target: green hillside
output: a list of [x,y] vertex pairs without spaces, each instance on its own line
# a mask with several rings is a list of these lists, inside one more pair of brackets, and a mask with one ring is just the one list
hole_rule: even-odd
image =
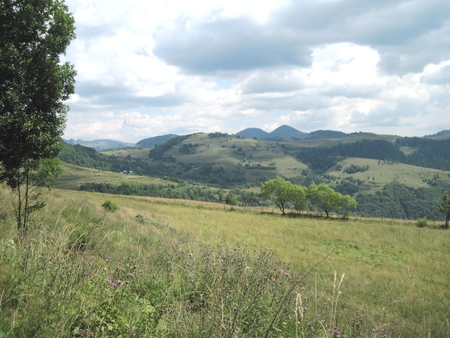
[[[244,138],[220,133],[200,133],[171,138],[168,142],[151,148],[132,148],[108,151],[99,153],[89,148],[67,145],[61,154],[61,159],[66,162],[98,169],[122,174],[115,178],[99,178],[98,183],[92,175],[83,180],[81,172],[71,180],[72,171],[68,171],[57,182],[57,186],[90,191],[189,199],[223,202],[224,195],[232,191],[240,205],[266,206],[269,201],[263,201],[259,195],[259,185],[279,175],[299,185],[308,186],[312,183],[325,183],[341,193],[350,195],[357,199],[359,205],[354,215],[378,217],[415,219],[425,217],[433,220],[441,217],[434,203],[445,190],[450,190],[450,138],[424,139],[362,133],[355,133],[343,138],[288,141],[270,141]],[[155,178],[164,179],[163,185],[157,182]],[[387,208],[380,205],[393,206]]]

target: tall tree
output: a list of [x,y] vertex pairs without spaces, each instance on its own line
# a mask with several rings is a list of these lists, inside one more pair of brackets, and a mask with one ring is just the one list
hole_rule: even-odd
[[[60,138],[63,132],[68,107],[62,103],[74,92],[75,73],[74,66],[60,60],[71,40],[75,38],[74,20],[63,0],[1,0],[0,5],[0,170],[0,182],[6,182],[21,201],[20,189],[41,168],[41,160],[56,157],[61,147]],[[25,195],[24,204],[17,203],[23,210],[18,213],[17,225],[19,230],[26,230],[28,218],[22,218],[31,210],[28,204],[29,198]],[[29,194],[29,190],[25,189],[24,193]]]
[[446,191],[441,197],[441,201],[437,203],[439,210],[444,216],[445,218],[445,228],[447,228],[449,227],[450,213],[450,197],[448,193]]

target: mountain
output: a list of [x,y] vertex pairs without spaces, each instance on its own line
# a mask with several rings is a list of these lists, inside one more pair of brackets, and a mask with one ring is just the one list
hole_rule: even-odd
[[164,143],[175,137],[179,136],[178,135],[172,134],[168,134],[166,135],[158,136],[144,139],[136,143],[136,147],[147,148],[152,148],[156,145]]
[[443,130],[435,134],[423,136],[428,138],[435,137],[450,136],[450,130]]
[[289,139],[303,139],[305,138],[307,134],[289,126],[285,125],[279,127],[270,133],[266,139],[278,139],[282,140]]
[[249,138],[266,139],[269,134],[263,130],[258,128],[248,128],[246,129],[241,131],[237,133],[236,132],[236,136],[244,137],[245,138]]
[[316,139],[323,139],[342,138],[348,136],[348,134],[339,131],[325,130],[320,130],[309,133],[305,133],[298,130],[292,127],[286,125],[282,125],[276,129],[269,133],[268,133],[261,129],[257,128],[248,128],[237,133],[235,135],[247,138],[256,138],[262,140],[287,140]]
[[71,139],[69,140],[65,140],[66,143],[73,145],[78,144],[87,147],[92,148],[98,151],[110,149],[116,149],[121,148],[134,147],[135,145],[136,144],[107,139],[99,139],[90,141],[86,141],[79,139],[77,140]]
[[306,137],[306,139],[318,139],[337,138],[342,138],[347,136],[348,134],[339,131],[325,130],[318,130],[308,134]]
[[236,136],[240,136],[246,138],[256,138],[262,140],[276,140],[299,139],[304,139],[307,134],[300,131],[287,125],[284,125],[279,127],[272,132],[268,133],[261,129],[257,128],[248,128],[236,133]]

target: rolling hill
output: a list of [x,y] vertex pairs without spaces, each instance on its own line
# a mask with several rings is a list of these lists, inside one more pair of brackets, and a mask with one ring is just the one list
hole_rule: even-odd
[[[123,180],[112,179],[108,182],[104,180],[100,185],[95,185],[91,177],[83,181],[82,177],[77,177],[78,189],[83,185],[87,190],[177,198],[183,198],[220,201],[224,194],[220,190],[233,191],[240,205],[264,205],[268,204],[258,196],[260,184],[280,175],[296,184],[308,186],[312,183],[325,183],[341,193],[353,196],[360,204],[356,213],[367,216],[399,218],[415,218],[425,216],[432,220],[440,217],[434,202],[444,190],[450,190],[450,138],[407,138],[389,135],[379,135],[367,133],[354,133],[341,138],[290,140],[286,141],[257,139],[218,133],[208,134],[200,133],[171,138],[167,142],[148,148],[132,148],[100,152],[81,146],[67,146],[60,156],[62,160],[72,164],[116,172],[163,178],[173,185],[173,192],[160,186],[159,190],[150,187],[151,183],[124,183],[130,187],[123,187]],[[198,192],[189,194],[187,187],[203,186],[206,190],[193,189]],[[207,193],[206,189],[212,189],[212,194]],[[65,182],[70,181],[70,177],[66,177]]]

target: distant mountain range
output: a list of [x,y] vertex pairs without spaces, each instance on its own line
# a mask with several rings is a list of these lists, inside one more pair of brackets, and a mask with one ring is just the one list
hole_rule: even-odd
[[305,133],[286,125],[284,125],[279,127],[270,133],[266,132],[261,129],[257,128],[249,128],[236,133],[237,136],[248,138],[255,138],[263,140],[281,140],[312,139],[335,138],[341,138],[347,136],[348,134],[338,131],[324,130],[320,130],[309,133]]
[[[282,141],[286,140],[331,139],[342,138],[350,135],[340,131],[324,130],[319,130],[308,133],[303,132],[287,125],[283,125],[269,133],[259,128],[247,128],[235,134],[237,136],[248,138],[254,138],[262,140]],[[171,134],[152,137],[141,140],[136,144],[106,139],[101,139],[90,141],[76,140],[72,139],[64,141],[72,145],[79,144],[100,151],[110,149],[114,149],[132,147],[151,148],[158,144],[162,144],[179,135]],[[445,137],[450,136],[450,130],[444,130],[435,134],[423,136],[427,138],[440,137]]]

